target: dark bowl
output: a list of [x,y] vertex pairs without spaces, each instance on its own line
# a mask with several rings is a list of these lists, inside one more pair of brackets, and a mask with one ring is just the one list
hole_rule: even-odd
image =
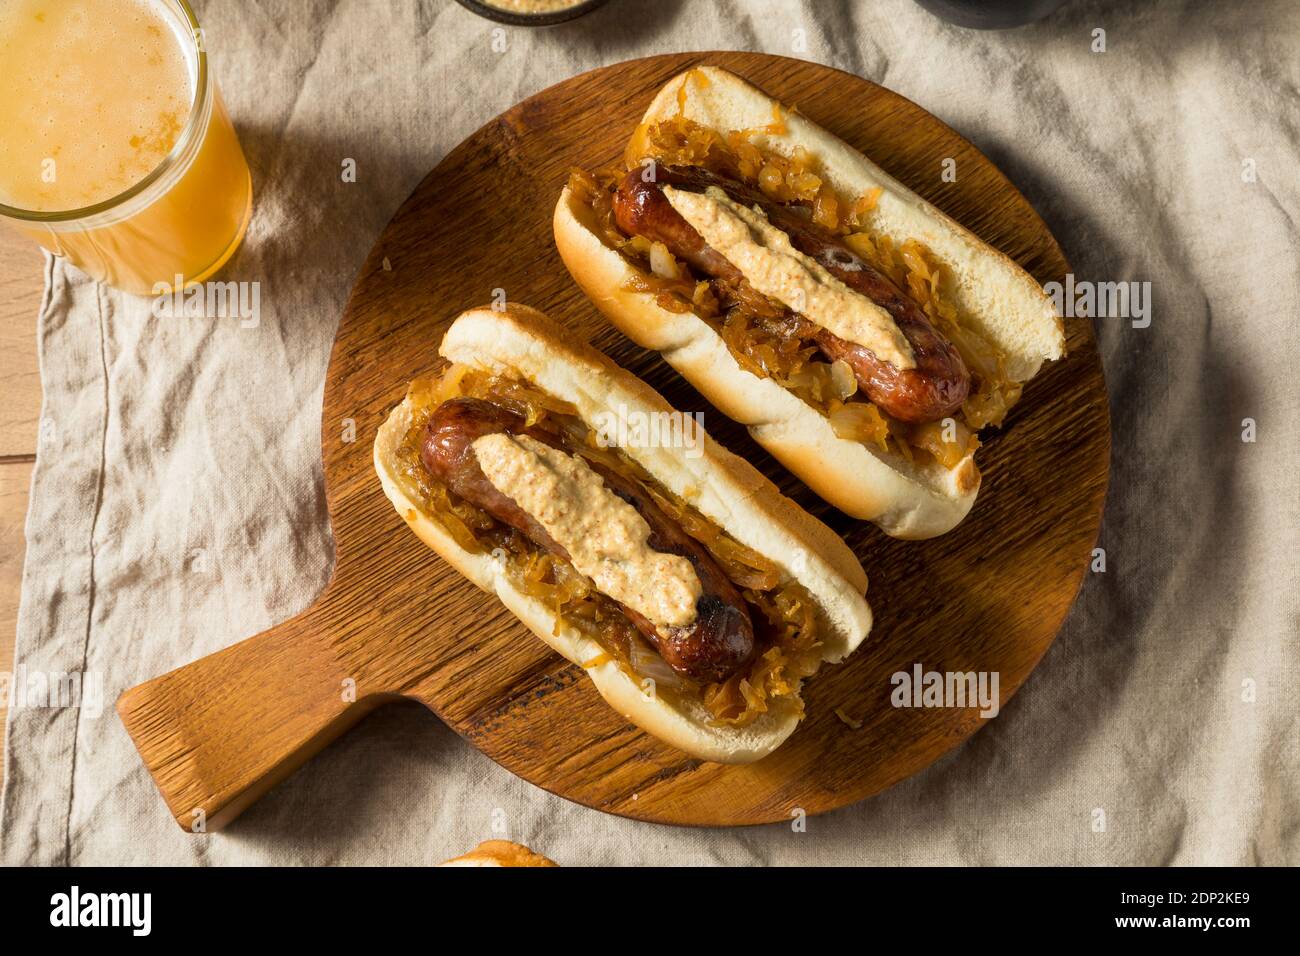
[[1045,17],[1063,5],[1066,0],[915,0],[918,4],[936,16],[962,27],[995,30],[1019,27]]
[[556,24],[577,18],[605,4],[609,0],[585,0],[570,7],[554,11],[539,13],[517,13],[492,6],[479,0],[457,0],[463,7],[480,16],[504,24],[520,26],[544,26]]

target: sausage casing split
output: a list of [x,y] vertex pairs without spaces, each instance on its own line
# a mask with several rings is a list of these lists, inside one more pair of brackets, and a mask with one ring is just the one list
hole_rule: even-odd
[[[754,652],[754,628],[742,596],[704,547],[661,510],[638,483],[594,461],[585,460],[610,491],[634,507],[652,529],[647,543],[655,550],[688,558],[699,578],[703,592],[696,605],[696,620],[687,626],[659,629],[642,615],[619,603],[620,609],[674,671],[700,683],[723,682],[751,660]],[[472,446],[480,436],[499,433],[524,434],[568,453],[555,434],[539,428],[526,428],[523,418],[508,409],[480,399],[461,397],[443,402],[430,416],[421,448],[422,461],[452,492],[518,531],[552,555],[569,562],[569,553],[529,514],[493,485],[483,472]]]
[[885,275],[852,251],[840,238],[811,222],[800,207],[775,203],[753,187],[699,168],[650,163],[628,171],[613,196],[614,219],[623,232],[663,243],[672,254],[697,270],[735,288],[745,282],[742,272],[710,246],[672,206],[662,188],[666,185],[700,193],[712,185],[721,188],[733,201],[760,208],[771,223],[790,237],[792,247],[815,261],[851,289],[873,301],[889,314],[912,347],[916,367],[904,370],[877,358],[869,348],[836,336],[806,317],[796,331],[807,334],[829,359],[846,361],[866,396],[892,417],[909,424],[935,421],[958,411],[970,391],[970,374],[958,351],[932,324],[921,308]]

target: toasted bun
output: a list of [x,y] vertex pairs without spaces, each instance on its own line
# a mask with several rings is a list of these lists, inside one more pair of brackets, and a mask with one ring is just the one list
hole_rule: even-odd
[[[932,461],[920,468],[901,456],[838,437],[825,417],[771,379],[759,378],[741,367],[715,330],[692,313],[672,313],[655,304],[654,295],[626,290],[637,270],[599,238],[590,210],[565,189],[555,209],[553,224],[557,248],[576,282],[611,322],[641,346],[658,351],[721,411],[748,427],[753,437],[823,498],[847,514],[872,521],[897,538],[927,538],[952,529],[970,510],[980,485],[980,474],[970,454],[948,470]],[[801,146],[815,154],[830,185],[843,195],[858,196],[878,187],[883,190],[868,225],[899,244],[911,237],[927,244],[952,273],[955,300],[976,329],[1008,355],[1008,375],[1020,382],[1034,375],[1044,360],[1059,358],[1064,350],[1063,329],[1049,298],[1021,268],[903,186],[846,143],[796,113],[782,110],[786,134],[755,133],[753,143],[786,156]],[[769,126],[779,103],[724,69],[701,67],[676,76],[656,96],[630,142],[626,155],[633,163],[651,152],[644,141],[649,126],[679,114],[679,91],[686,82],[685,117],[721,131]]]
[[463,855],[446,861],[437,865],[441,867],[557,867],[556,863],[522,845],[507,840],[489,840],[481,843],[473,850]]
[[[838,661],[852,651],[871,629],[871,611],[864,598],[867,578],[856,558],[839,537],[784,496],[754,468],[704,435],[699,457],[688,457],[674,448],[627,446],[623,450],[666,487],[745,545],[761,553],[807,589],[826,626],[823,661]],[[395,453],[413,418],[409,396],[379,429],[374,448],[375,467],[387,495],[416,535],[477,585],[494,594],[542,640],[572,663],[582,666],[606,701],[631,722],[666,742],[701,759],[729,763],[751,762],[769,754],[793,732],[799,719],[792,705],[776,707],[744,728],[713,725],[703,704],[694,700],[671,701],[665,693],[647,699],[636,682],[589,637],[557,620],[544,604],[514,588],[491,556],[463,550],[435,518],[422,510],[414,490],[395,466]],[[466,311],[451,325],[440,348],[441,355],[458,364],[516,375],[571,404],[590,425],[598,413],[611,413],[629,424],[642,416],[672,412],[671,406],[653,389],[597,351],[570,338],[539,311],[512,304],[502,313],[486,307]]]

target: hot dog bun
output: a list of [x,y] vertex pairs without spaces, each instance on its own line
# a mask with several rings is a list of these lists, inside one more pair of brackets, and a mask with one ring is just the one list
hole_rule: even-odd
[[[744,545],[761,553],[808,590],[826,627],[822,660],[838,661],[854,650],[871,628],[871,611],[864,597],[867,578],[855,556],[837,535],[785,497],[749,464],[704,436],[701,456],[692,459],[673,447],[627,447],[623,450],[667,488]],[[729,763],[751,762],[769,754],[793,732],[800,718],[789,706],[775,707],[745,728],[715,724],[701,702],[689,700],[673,705],[663,696],[645,697],[639,685],[591,638],[557,620],[549,607],[514,587],[491,556],[463,550],[434,516],[421,509],[418,496],[395,463],[396,449],[411,424],[413,410],[409,396],[380,428],[374,446],[375,467],[387,496],[418,537],[482,589],[495,594],[531,631],[569,661],[584,668],[600,693],[616,711],[649,733],[701,759]],[[457,318],[444,337],[439,353],[454,363],[516,375],[574,406],[589,425],[600,412],[637,416],[672,412],[671,406],[652,388],[587,345],[575,341],[539,311],[512,304],[501,313],[485,307],[467,311]]]
[[[637,269],[597,236],[590,209],[566,187],[554,211],[553,226],[557,249],[576,282],[614,325],[643,347],[656,350],[720,410],[748,427],[754,438],[826,500],[849,515],[873,521],[891,535],[903,538],[927,538],[952,529],[969,511],[981,484],[972,453],[947,470],[932,459],[921,467],[899,455],[837,436],[826,417],[772,380],[743,370],[717,332],[693,313],[675,313],[658,306],[653,294],[626,289]],[[1023,269],[902,185],[849,145],[726,70],[704,66],[678,75],[658,93],[631,139],[626,156],[633,164],[650,152],[644,138],[651,124],[679,115],[719,131],[767,128],[779,114],[786,132],[758,132],[750,138],[755,145],[789,157],[801,146],[818,158],[820,173],[841,196],[856,197],[881,189],[869,227],[899,244],[910,238],[924,242],[952,275],[955,303],[972,327],[1005,354],[1007,376],[1018,383],[1035,375],[1044,360],[1057,359],[1064,353],[1064,332],[1049,298]]]
[[439,863],[438,867],[558,867],[556,863],[524,846],[507,840],[489,840],[481,843],[473,850],[458,857]]

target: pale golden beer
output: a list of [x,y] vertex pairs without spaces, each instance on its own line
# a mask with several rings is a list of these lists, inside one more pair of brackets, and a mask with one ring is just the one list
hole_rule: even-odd
[[198,24],[185,0],[0,0],[0,217],[99,280],[131,293],[148,294],[172,288],[178,274],[186,285],[206,280],[228,260],[242,241],[251,213],[251,182],[248,166],[210,71]]

